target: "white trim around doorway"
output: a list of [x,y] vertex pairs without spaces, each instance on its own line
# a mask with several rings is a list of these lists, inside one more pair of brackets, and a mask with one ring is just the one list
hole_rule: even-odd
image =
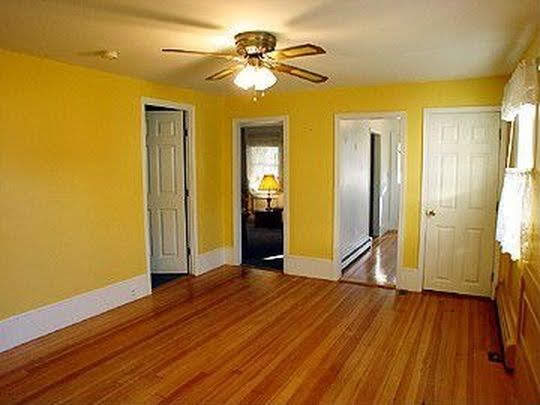
[[170,101],[145,97],[141,97],[141,141],[143,208],[145,255],[146,271],[149,289],[151,290],[150,242],[149,227],[147,211],[147,176],[148,178],[147,167],[146,128],[145,107],[147,105],[177,109],[187,112],[187,121],[188,137],[187,147],[188,149],[186,166],[188,174],[186,178],[186,188],[189,192],[187,199],[187,209],[188,213],[187,224],[188,233],[187,244],[190,251],[188,255],[188,274],[197,274],[198,237],[197,232],[196,178],[195,165],[196,158],[195,147],[195,107],[190,104],[182,104]]
[[250,118],[237,118],[232,120],[232,189],[233,241],[232,264],[238,265],[241,264],[242,250],[242,246],[241,189],[241,129],[248,126],[283,125],[283,187],[284,199],[283,222],[283,237],[284,273],[287,273],[287,260],[289,249],[289,140],[289,118],[286,116],[277,116]]
[[402,156],[401,161],[401,176],[402,180],[399,199],[398,238],[398,244],[396,278],[396,288],[400,289],[418,291],[416,284],[412,279],[413,269],[404,268],[403,265],[405,214],[405,201],[407,181],[407,114],[403,111],[395,111],[393,112],[369,112],[347,113],[339,113],[334,115],[334,209],[333,232],[333,263],[336,273],[341,277],[342,270],[339,255],[340,237],[339,233],[340,215],[340,209],[339,198],[336,185],[340,182],[339,163],[340,159],[339,150],[339,125],[341,121],[351,120],[399,119],[400,123],[400,132]]

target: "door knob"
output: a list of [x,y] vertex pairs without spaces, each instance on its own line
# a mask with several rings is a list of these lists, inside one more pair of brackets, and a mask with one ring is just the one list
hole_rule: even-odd
[[436,215],[435,211],[433,210],[426,210],[426,215],[430,217],[432,217]]

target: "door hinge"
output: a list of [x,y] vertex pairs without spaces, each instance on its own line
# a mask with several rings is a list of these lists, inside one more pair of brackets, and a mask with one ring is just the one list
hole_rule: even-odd
[[191,256],[191,249],[188,245],[187,247],[187,255],[190,256]]
[[185,191],[185,197],[189,197],[189,189],[186,188]]
[[494,280],[494,274],[492,271],[491,276],[491,282],[495,281]]

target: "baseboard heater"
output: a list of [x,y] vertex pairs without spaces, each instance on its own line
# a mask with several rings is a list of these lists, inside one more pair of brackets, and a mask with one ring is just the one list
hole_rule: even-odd
[[509,370],[513,370],[515,365],[517,341],[515,328],[517,324],[517,320],[513,317],[508,300],[509,298],[506,294],[504,283],[500,283],[497,288],[496,299],[497,316],[502,340],[504,355],[504,365]]
[[373,238],[369,237],[364,240],[344,256],[341,260],[341,271],[345,268],[367,250],[372,246],[372,239]]

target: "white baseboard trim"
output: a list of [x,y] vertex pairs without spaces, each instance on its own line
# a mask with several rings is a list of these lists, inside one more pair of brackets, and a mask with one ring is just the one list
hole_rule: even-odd
[[74,296],[56,303],[41,307],[0,321],[0,352],[4,351],[55,331],[66,327],[143,297],[152,293],[147,274],[143,274],[138,276],[98,289]]
[[194,270],[193,274],[196,276],[201,275],[211,270],[221,266],[225,264],[231,264],[232,260],[233,252],[232,247],[221,247],[211,251],[198,255],[195,263]]
[[418,292],[422,292],[422,280],[419,269],[414,268],[410,268],[400,267],[397,272],[396,279],[396,285],[397,289]]
[[306,277],[323,279],[336,281],[341,277],[341,273],[332,260],[313,257],[296,256],[292,255],[288,255],[285,257],[284,270],[285,275],[286,274]]

